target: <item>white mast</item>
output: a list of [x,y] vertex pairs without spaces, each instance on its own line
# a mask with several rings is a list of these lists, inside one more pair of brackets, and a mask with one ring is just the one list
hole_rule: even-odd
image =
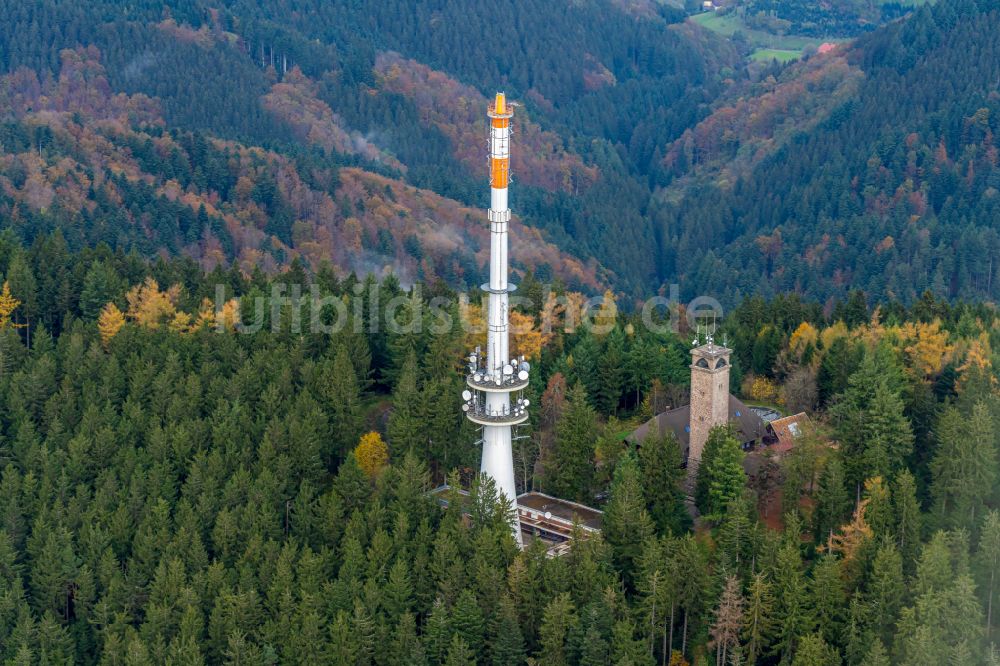
[[512,449],[512,427],[527,420],[528,400],[518,397],[512,404],[511,392],[520,393],[528,384],[528,365],[523,358],[511,360],[509,351],[508,296],[516,287],[508,282],[508,229],[510,218],[508,202],[510,126],[513,110],[506,102],[504,93],[497,93],[494,104],[488,111],[490,122],[490,168],[491,204],[488,214],[490,229],[490,269],[489,282],[481,286],[488,294],[488,333],[485,359],[479,347],[469,358],[470,373],[466,380],[470,389],[463,392],[464,408],[470,421],[483,427],[481,472],[493,478],[498,489],[513,505],[515,512],[512,528],[517,544],[522,544],[518,518]]

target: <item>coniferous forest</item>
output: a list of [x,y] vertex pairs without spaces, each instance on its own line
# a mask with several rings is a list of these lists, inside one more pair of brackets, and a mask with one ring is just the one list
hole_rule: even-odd
[[[150,261],[106,247],[73,253],[59,232],[23,246],[9,230],[0,237],[0,415],[0,657],[5,663],[344,664],[993,664],[1000,555],[998,391],[994,356],[1000,320],[991,306],[939,302],[929,293],[908,307],[897,301],[871,307],[859,291],[830,310],[795,296],[747,300],[726,318],[721,330],[734,348],[732,390],[749,402],[811,412],[813,425],[788,455],[744,454],[731,431],[719,427],[709,439],[694,492],[702,517],[694,527],[683,503],[681,453],[672,435],[628,445],[622,434],[686,395],[688,332],[659,332],[605,301],[587,324],[546,333],[538,326],[551,302],[582,303],[578,294],[545,294],[530,278],[524,287],[540,297],[516,312],[515,347],[533,359],[532,421],[514,456],[520,484],[603,508],[603,535],[577,538],[567,556],[548,558],[542,542],[518,552],[495,487],[475,477],[479,451],[458,407],[462,353],[481,334],[460,325],[433,333],[396,333],[371,316],[373,302],[403,296],[397,323],[427,316],[431,298],[454,296],[443,283],[407,293],[396,281],[339,277],[327,267],[308,277],[299,263],[273,278],[232,269],[203,273],[190,258]],[[274,284],[315,285],[316,295],[344,302],[351,324],[332,334],[309,332],[313,303],[275,296]],[[472,489],[467,497],[450,492],[446,510],[426,491],[445,481]],[[744,455],[758,456],[757,472],[747,475]],[[326,323],[334,310],[321,305],[315,315]]]
[[[262,2],[0,0],[0,664],[341,665],[1000,666],[1000,330],[994,260],[1000,241],[1000,10],[994,0],[881,3],[742,2],[746,11],[820,37],[835,28],[854,38],[786,64],[752,60],[745,38],[719,36],[689,19],[700,3],[617,0]],[[473,293],[488,270],[486,108],[498,87],[516,101],[512,193],[513,353],[531,361],[530,419],[513,443],[517,492],[535,490],[603,510],[601,534],[575,530],[566,554],[551,558],[540,539],[519,550],[509,530],[513,508],[479,470],[480,435],[460,411],[468,351],[484,343],[484,306]],[[710,326],[732,350],[729,391],[752,408],[806,416],[793,446],[746,450],[732,425],[713,429],[692,483],[685,479],[683,444],[669,432],[634,441],[627,436],[652,417],[690,401],[691,345],[707,332],[683,303],[643,310],[650,296],[674,295],[681,301],[708,294],[727,308]]]

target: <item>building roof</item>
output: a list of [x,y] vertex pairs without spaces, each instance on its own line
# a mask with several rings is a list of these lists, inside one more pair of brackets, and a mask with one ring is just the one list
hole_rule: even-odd
[[804,412],[777,419],[772,421],[768,424],[768,428],[778,440],[776,446],[779,451],[789,449],[793,446],[794,442],[802,433],[804,429],[808,427],[809,421],[808,415]]
[[523,512],[527,511],[538,515],[540,519],[563,521],[570,526],[575,522],[579,522],[583,527],[595,530],[600,530],[603,516],[602,511],[574,502],[553,497],[537,491],[523,493],[517,497],[518,509]]
[[[632,432],[626,439],[632,443],[641,443],[650,433],[664,433],[670,430],[675,434],[685,455],[689,447],[690,433],[690,404],[661,413],[654,417]],[[729,395],[729,421],[735,425],[740,442],[749,442],[762,438],[765,432],[765,424],[756,413],[735,397]]]
[[[554,497],[540,492],[531,491],[518,495],[515,507],[523,541],[526,545],[535,539],[545,543],[547,556],[556,557],[569,551],[574,533],[574,527],[579,524],[583,537],[600,532],[604,512],[575,502]],[[442,509],[447,507],[453,492],[465,497],[469,496],[470,492],[462,488],[453,488],[446,483],[428,492]]]

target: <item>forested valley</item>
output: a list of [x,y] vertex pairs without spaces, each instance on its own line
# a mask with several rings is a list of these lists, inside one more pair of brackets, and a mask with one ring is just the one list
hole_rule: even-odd
[[[739,445],[727,428],[713,432],[694,491],[703,516],[695,531],[683,503],[679,448],[672,436],[626,445],[622,434],[687,394],[689,331],[647,326],[604,301],[586,325],[546,332],[539,325],[554,301],[530,275],[523,286],[532,303],[514,313],[516,349],[533,360],[532,423],[517,452],[519,483],[604,509],[603,535],[579,538],[565,557],[547,558],[543,545],[517,550],[494,486],[474,478],[479,449],[458,408],[463,352],[482,334],[458,323],[442,333],[394,333],[371,316],[374,302],[402,295],[401,322],[428,316],[429,298],[454,296],[442,282],[407,293],[396,281],[339,277],[327,266],[310,278],[298,263],[274,278],[221,268],[205,274],[191,259],[149,261],[105,246],[73,253],[58,231],[25,246],[9,231],[0,240],[0,659],[9,664],[314,663],[361,664],[993,664],[1000,551],[996,354],[1000,321],[991,306],[942,303],[928,293],[913,304],[869,305],[859,291],[830,310],[792,295],[747,299],[719,329],[734,349],[733,391],[752,402],[812,412],[815,427],[786,457],[763,456],[765,473],[746,478]],[[346,304],[351,324],[330,335],[309,332],[313,304],[273,296],[278,283],[307,285]],[[455,488],[472,483],[469,497],[452,493],[446,510],[425,492],[447,479]],[[584,303],[582,296],[563,292],[559,314]]]
[[[513,252],[520,268],[591,294],[610,287],[630,304],[676,282],[685,298],[710,292],[731,307],[757,291],[769,296],[792,290],[828,304],[858,287],[873,297],[913,302],[928,288],[939,298],[995,299],[999,288],[992,276],[998,199],[997,8],[988,0],[898,6],[901,18],[823,54],[786,65],[746,62],[745,46],[702,29],[671,5],[649,2],[514,2],[497,18],[494,3],[433,1],[408,12],[398,3],[228,3],[220,8],[198,0],[164,3],[0,2],[0,216],[27,241],[60,227],[74,251],[103,240],[116,250],[190,255],[207,270],[237,261],[245,272],[284,270],[298,256],[313,271],[326,259],[343,272],[395,272],[404,282],[444,280],[456,288],[470,285],[483,264],[480,210],[485,202],[482,110],[493,91],[504,88],[518,103],[512,206],[536,254]],[[833,279],[810,280],[817,271]]]

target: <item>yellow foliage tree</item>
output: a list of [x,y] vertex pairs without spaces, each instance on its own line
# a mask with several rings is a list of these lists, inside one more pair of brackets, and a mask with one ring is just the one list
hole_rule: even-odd
[[873,531],[866,521],[865,514],[869,501],[866,497],[857,505],[851,522],[841,527],[839,532],[831,535],[825,547],[821,546],[817,550],[842,554],[844,563],[852,562],[863,544],[872,537]]
[[829,349],[837,339],[847,337],[849,334],[848,328],[843,321],[837,321],[836,323],[824,329],[820,336],[821,343],[824,349]]
[[952,347],[948,341],[948,333],[940,329],[940,321],[936,320],[930,323],[908,322],[898,328],[898,334],[908,361],[909,368],[919,377],[927,378],[938,374],[951,357]]
[[459,313],[462,325],[462,329],[465,333],[465,339],[464,344],[467,349],[474,349],[477,345],[485,348],[486,340],[486,324],[482,304],[471,302],[460,304]]
[[189,329],[193,331],[203,328],[211,328],[215,323],[215,313],[213,303],[209,298],[205,298],[202,302],[195,320]]
[[379,433],[373,431],[363,435],[354,451],[355,457],[360,468],[371,478],[376,478],[388,463],[388,449],[386,444]]
[[886,337],[887,332],[881,321],[881,311],[879,306],[876,306],[873,311],[868,325],[858,327],[853,332],[854,337],[862,342],[868,349],[874,349]]
[[614,295],[610,290],[606,290],[600,307],[593,320],[593,331],[599,335],[606,334],[611,331],[615,324],[617,319],[618,310],[616,300]]
[[12,314],[21,303],[18,299],[13,296],[10,291],[9,283],[5,281],[0,292],[0,331],[11,327],[18,328],[23,327],[23,324],[13,324],[11,321]]
[[756,377],[753,382],[750,389],[750,396],[754,401],[769,403],[773,403],[778,395],[778,388],[773,381],[765,377]]
[[165,291],[161,291],[157,282],[151,278],[147,278],[142,284],[134,287],[127,293],[126,298],[129,304],[126,315],[140,325],[147,328],[156,329],[166,322],[172,321],[176,314],[176,305],[180,292],[180,286],[176,285]]
[[223,306],[221,310],[215,318],[216,323],[227,330],[233,330],[241,321],[240,303],[238,299],[234,298],[226,302]]
[[536,328],[533,317],[518,311],[511,311],[510,316],[512,339],[512,355],[517,356],[522,355],[530,359],[538,358],[543,347],[548,343],[552,336],[551,332],[545,334]]
[[182,311],[177,311],[169,323],[169,329],[174,332],[183,333],[188,332],[192,326],[192,317],[189,313]]
[[99,334],[103,345],[106,349],[110,342],[118,333],[125,324],[125,318],[123,314],[120,310],[112,301],[105,305],[100,314],[98,320],[98,326]]
[[674,650],[671,655],[670,661],[668,666],[690,666],[690,664],[685,658],[681,652]]
[[992,353],[988,333],[984,331],[980,333],[978,337],[967,341],[968,346],[965,352],[964,361],[958,368],[959,380],[956,388],[960,394],[965,389],[970,377],[977,374],[981,374],[988,377],[991,386],[995,388],[997,382],[991,370],[992,366]]
[[983,332],[976,338],[969,341],[964,363],[959,368],[959,372],[975,367],[981,370],[986,370],[992,367],[992,363],[991,359],[992,353],[989,340],[989,333]]
[[557,297],[551,290],[547,295],[542,307],[540,319],[543,333],[548,333],[561,327],[565,333],[573,333],[577,326],[581,324],[587,305],[587,299],[581,294],[577,292],[567,292]]
[[815,347],[819,336],[817,331],[812,325],[807,322],[802,322],[792,334],[789,343],[789,348],[795,355],[801,355],[807,346],[811,344]]

